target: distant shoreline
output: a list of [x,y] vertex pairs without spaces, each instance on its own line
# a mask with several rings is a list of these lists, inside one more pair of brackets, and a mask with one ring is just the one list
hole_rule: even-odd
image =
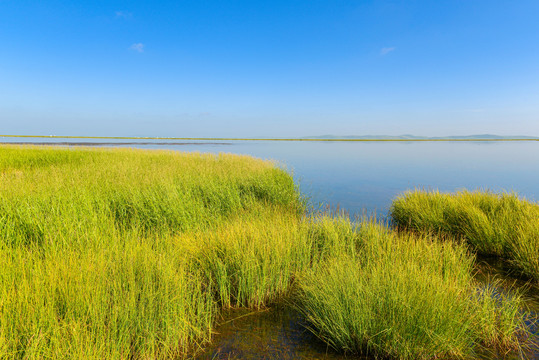
[[163,145],[172,146],[195,145],[233,145],[232,143],[218,142],[199,142],[195,143],[177,142],[74,142],[37,142],[33,141],[23,142],[20,141],[16,142],[6,142],[0,141],[0,145],[40,145],[63,146],[109,146],[124,145],[128,146],[133,145]]
[[[311,142],[315,141],[332,142],[437,142],[441,141],[468,142],[472,141],[475,142],[479,141],[483,142],[504,141],[539,141],[539,138],[472,138],[458,139],[452,138],[430,139],[386,139],[382,138],[378,139],[360,139],[338,138],[331,138],[327,139],[323,138],[220,138],[202,137],[198,138],[182,137],[125,137],[117,136],[113,137],[97,136],[62,136],[52,135],[48,136],[42,135],[0,135],[0,139],[3,138],[62,139],[91,139],[114,140],[170,140],[193,141],[307,141]],[[16,142],[4,142],[0,141],[3,144],[21,144],[50,145],[54,144],[59,145],[87,145],[91,146],[111,144],[115,145],[119,143],[103,143],[99,142],[91,143],[84,143],[60,142],[56,143],[48,142]],[[167,145],[189,145],[194,143],[167,143]],[[127,145],[141,145],[140,141],[135,143],[124,143]],[[160,144],[159,143],[142,143],[146,145]],[[223,144],[221,143],[205,143],[208,144]]]

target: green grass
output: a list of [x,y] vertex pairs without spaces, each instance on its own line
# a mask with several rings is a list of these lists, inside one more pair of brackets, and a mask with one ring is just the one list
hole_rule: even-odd
[[107,150],[1,147],[0,155],[0,358],[63,358],[144,358],[182,356],[210,339],[210,332],[217,309],[213,288],[202,266],[186,255],[183,237],[189,238],[191,233],[209,231],[240,217],[244,222],[260,218],[275,206],[281,215],[296,219],[303,213],[303,203],[290,176],[270,163],[246,157],[226,155],[184,154],[163,151]]
[[527,337],[521,311],[522,303],[519,296],[507,297],[494,291],[494,287],[482,287],[473,278],[473,259],[468,255],[465,247],[444,243],[435,238],[419,237],[409,234],[397,235],[385,227],[372,223],[363,223],[356,233],[356,251],[344,253],[320,264],[304,273],[299,282],[300,292],[297,307],[310,323],[312,331],[334,348],[347,352],[375,356],[404,359],[470,358],[475,356],[477,351],[485,347],[500,347],[506,349],[519,349],[521,337]]
[[[505,299],[471,280],[473,260],[460,245],[444,245],[432,239],[396,236],[391,230],[366,223],[358,228],[347,219],[325,215],[306,216],[305,202],[295,187],[292,177],[273,163],[245,156],[134,150],[0,146],[0,358],[139,359],[190,358],[211,340],[212,329],[221,309],[232,307],[261,308],[292,297],[310,321],[313,331],[338,350],[409,358],[414,354],[426,358],[473,353],[482,347],[517,348],[528,341],[518,298]],[[395,307],[373,306],[369,316],[346,311],[354,304],[368,305],[359,299]],[[324,321],[346,328],[353,324],[346,334],[327,330]],[[382,329],[387,336],[375,347],[364,338],[376,338]],[[357,324],[367,320],[374,325],[357,333]],[[341,297],[345,312],[334,306],[333,295]],[[453,331],[445,321],[462,326]],[[384,311],[396,314],[391,323]],[[467,323],[462,320],[465,314],[472,318]],[[357,293],[371,294],[358,299]]]
[[486,192],[474,192],[464,191],[453,194],[430,192],[416,190],[406,193],[394,200],[391,210],[392,217],[397,225],[401,227],[418,231],[426,231],[444,233],[454,237],[464,239],[473,249],[482,254],[502,257],[509,260],[516,268],[529,277],[539,280],[539,205],[519,198],[516,194],[497,194]]

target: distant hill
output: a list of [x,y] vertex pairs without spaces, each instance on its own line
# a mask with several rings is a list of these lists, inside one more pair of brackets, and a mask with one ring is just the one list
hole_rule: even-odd
[[493,140],[516,139],[539,139],[537,136],[523,136],[519,135],[511,136],[504,136],[488,134],[484,134],[460,136],[429,137],[425,136],[416,136],[408,134],[398,136],[380,135],[349,135],[343,136],[331,135],[311,136],[303,137],[303,139],[347,139],[370,140]]

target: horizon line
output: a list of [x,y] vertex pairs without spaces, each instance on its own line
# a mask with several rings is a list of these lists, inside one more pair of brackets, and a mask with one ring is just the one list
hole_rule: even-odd
[[[64,136],[60,135],[0,135],[0,138],[4,137],[11,138],[37,138],[68,139],[97,139],[138,140],[204,140],[227,141],[321,141],[364,142],[397,141],[482,141],[539,141],[539,137],[518,137],[518,136],[506,138],[456,138],[446,137],[407,139],[378,138],[374,139],[367,138],[314,138],[310,137],[306,138],[254,138],[214,137],[152,137],[106,136],[80,136],[68,135]],[[463,135],[466,136],[475,136],[473,135]]]

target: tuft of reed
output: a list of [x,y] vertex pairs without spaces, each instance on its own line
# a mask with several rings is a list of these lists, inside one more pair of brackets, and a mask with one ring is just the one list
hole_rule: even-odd
[[415,359],[472,358],[485,348],[498,348],[520,351],[523,338],[529,337],[522,313],[522,300],[518,294],[512,296],[499,294],[491,287],[483,287],[473,279],[473,258],[468,255],[465,246],[443,242],[434,237],[418,236],[411,234],[397,234],[378,224],[364,222],[357,231],[361,245],[356,252],[343,252],[338,256],[332,257],[303,273],[298,282],[300,290],[295,305],[309,322],[311,331],[334,348],[350,353],[386,358]]
[[514,266],[527,276],[539,280],[539,205],[519,198],[515,193],[506,193],[498,194],[477,191],[473,192],[463,191],[453,194],[416,190],[405,193],[394,200],[391,209],[391,216],[397,226],[417,231],[431,231],[448,234],[454,237],[464,239],[473,249],[482,254],[503,257],[512,262]]

